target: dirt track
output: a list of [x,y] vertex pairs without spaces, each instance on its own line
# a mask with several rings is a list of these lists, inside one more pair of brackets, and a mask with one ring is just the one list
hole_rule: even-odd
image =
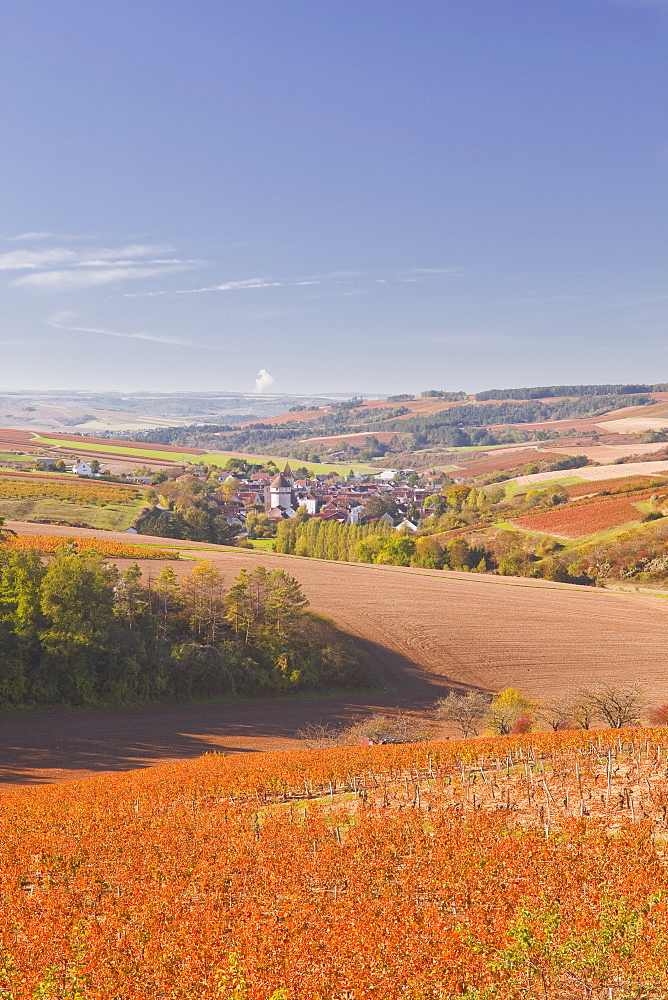
[[[202,753],[213,744],[236,750],[288,748],[298,726],[317,717],[345,717],[368,708],[403,706],[416,709],[440,696],[449,687],[495,690],[513,684],[532,696],[549,696],[599,679],[615,682],[641,679],[654,703],[668,700],[668,610],[663,599],[530,580],[307,560],[232,548],[201,552],[219,566],[229,584],[240,568],[262,564],[287,570],[300,580],[314,610],[328,615],[369,650],[380,681],[394,689],[384,697],[343,702],[299,700],[214,707],[127,712],[85,713],[5,719],[1,722],[8,780],[28,780],[31,771],[51,779],[100,769],[129,767]],[[95,531],[39,526],[40,533],[92,536]],[[187,573],[194,563],[186,559],[173,564],[179,573]],[[104,536],[125,541],[139,540],[122,533],[105,532]],[[156,562],[142,561],[143,572],[159,573]],[[185,556],[212,547],[190,543]],[[35,525],[12,525],[21,533],[35,533]]]

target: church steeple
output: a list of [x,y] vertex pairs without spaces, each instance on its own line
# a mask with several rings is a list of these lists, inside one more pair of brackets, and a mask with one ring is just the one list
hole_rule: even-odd
[[290,485],[293,486],[295,482],[293,474],[288,461],[286,464],[282,474],[283,478],[289,481]]

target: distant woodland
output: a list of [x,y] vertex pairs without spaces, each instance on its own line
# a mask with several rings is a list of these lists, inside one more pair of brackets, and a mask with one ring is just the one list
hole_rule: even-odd
[[[391,452],[409,453],[425,447],[452,447],[481,446],[526,441],[533,438],[533,432],[521,429],[523,424],[569,419],[592,418],[618,408],[644,405],[654,402],[649,394],[656,386],[558,386],[489,391],[477,394],[473,403],[458,399],[447,408],[425,415],[414,415],[401,396],[393,397],[397,404],[384,407],[360,408],[361,398],[339,403],[313,419],[272,424],[259,421],[244,427],[229,424],[169,427],[133,433],[133,438],[159,444],[254,453],[282,454],[303,461],[321,460],[327,448],[308,439],[355,433],[368,433],[370,439],[360,441],[358,445],[345,444],[341,447],[347,457],[367,460]],[[380,431],[397,434],[396,440],[381,443],[373,436]]]

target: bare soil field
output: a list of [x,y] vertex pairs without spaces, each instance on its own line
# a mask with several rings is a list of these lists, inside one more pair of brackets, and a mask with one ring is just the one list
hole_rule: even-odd
[[668,416],[636,416],[611,420],[607,419],[599,424],[600,427],[605,429],[609,432],[625,434],[635,434],[647,431],[660,431],[665,429],[668,425]]
[[613,463],[618,459],[628,456],[645,456],[656,452],[661,444],[633,441],[632,443],[614,444],[589,444],[564,447],[554,445],[556,451],[558,447],[558,457],[565,455],[574,456],[584,455],[591,460],[602,464]]
[[[184,542],[181,561],[170,563],[180,575],[188,573],[200,555],[218,565],[228,586],[241,569],[262,565],[286,570],[298,578],[315,611],[327,615],[367,650],[379,682],[388,692],[371,697],[363,693],[343,699],[298,699],[180,708],[10,716],[1,719],[4,780],[20,783],[60,779],[94,772],[146,766],[162,760],[188,758],[214,748],[238,751],[290,748],[300,727],[317,719],[334,721],[375,710],[419,710],[451,689],[497,690],[512,684],[533,697],[549,697],[579,686],[604,681],[619,683],[640,679],[654,704],[668,700],[668,617],[663,599],[534,580],[322,561]],[[43,525],[39,532],[67,537],[92,537],[96,531]],[[161,562],[141,561],[144,574],[158,575]],[[34,533],[34,525],[15,522],[9,525],[22,534]],[[104,537],[128,542],[127,533],[103,532]],[[132,561],[115,560],[120,568]]]

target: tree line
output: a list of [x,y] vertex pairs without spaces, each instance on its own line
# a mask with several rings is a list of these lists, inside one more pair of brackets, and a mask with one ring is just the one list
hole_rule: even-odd
[[271,694],[300,689],[318,689],[357,686],[366,682],[366,672],[362,655],[326,620],[307,611],[308,603],[297,580],[281,570],[268,571],[260,565],[251,572],[242,571],[227,590],[215,565],[201,561],[180,581],[170,565],[163,568],[156,580],[144,582],[137,564],[121,572],[98,552],[78,552],[71,542],[46,565],[36,550],[18,551],[0,547],[0,705],[14,706],[145,702],[158,699],[174,700],[230,694]]
[[536,399],[556,397],[602,396],[635,394],[656,391],[663,391],[664,385],[642,384],[583,384],[579,385],[559,385],[502,389],[492,389],[476,393],[474,398],[478,401],[505,399]]
[[363,525],[355,525],[343,524],[338,521],[313,518],[305,521],[299,518],[293,518],[279,523],[274,547],[277,552],[302,556],[339,561],[360,561],[358,557],[358,545],[371,537],[389,537],[393,532],[393,528],[385,523],[376,522]]

